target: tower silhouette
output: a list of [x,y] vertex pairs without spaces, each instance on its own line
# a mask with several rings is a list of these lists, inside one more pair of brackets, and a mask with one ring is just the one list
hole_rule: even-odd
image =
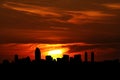
[[41,59],[41,52],[39,48],[36,48],[35,53],[35,61],[39,62]]
[[19,61],[17,53],[15,56],[14,54],[14,59],[15,63],[18,63],[18,59]]
[[88,62],[88,54],[89,53],[85,52],[85,62]]
[[94,63],[94,52],[91,52],[91,62]]

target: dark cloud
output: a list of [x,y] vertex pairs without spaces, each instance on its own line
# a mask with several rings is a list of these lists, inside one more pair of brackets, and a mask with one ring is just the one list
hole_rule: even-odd
[[[2,0],[0,3],[0,18],[1,16],[0,23],[0,29],[1,33],[0,37],[2,38],[1,43],[9,43],[13,42],[17,43],[40,42],[45,42],[43,43],[50,42],[60,43],[73,42],[79,42],[98,43],[107,43],[118,42],[119,44],[120,38],[119,28],[120,22],[119,24],[120,18],[120,14],[119,16],[120,11],[115,9],[110,9],[110,5],[109,7],[108,4],[112,4],[120,3],[120,1],[118,0],[115,1],[111,0],[107,0],[103,1],[99,0],[94,0],[90,1],[86,0],[82,1],[78,0],[58,0],[60,1],[52,0],[6,0]],[[55,29],[58,32],[54,32]],[[11,38],[15,38],[12,41]],[[59,40],[53,40],[55,39],[61,39]],[[42,31],[48,31],[46,32],[41,32]],[[36,32],[37,29],[39,32]],[[46,35],[41,35],[44,34]]]

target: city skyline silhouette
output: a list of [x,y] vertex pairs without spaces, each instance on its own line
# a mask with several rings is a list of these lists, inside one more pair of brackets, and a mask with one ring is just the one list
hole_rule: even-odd
[[87,64],[119,64],[119,60],[118,59],[112,60],[105,60],[100,62],[96,62],[95,59],[95,55],[93,51],[89,54],[91,54],[90,57],[90,61],[88,61],[88,54],[86,51],[84,54],[84,60],[81,59],[81,54],[74,55],[74,57],[70,57],[69,55],[63,55],[63,57],[61,58],[57,58],[56,60],[54,59],[49,55],[46,56],[45,59],[41,59],[41,54],[42,54],[39,48],[37,47],[34,52],[34,55],[35,59],[33,60],[31,60],[29,56],[28,56],[24,58],[19,58],[19,55],[15,54],[17,55],[14,55],[14,61],[10,62],[8,61],[10,60],[3,60],[2,64],[29,64],[33,65],[36,64],[40,65],[49,64],[62,64],[60,65],[65,64],[80,64],[78,65]]

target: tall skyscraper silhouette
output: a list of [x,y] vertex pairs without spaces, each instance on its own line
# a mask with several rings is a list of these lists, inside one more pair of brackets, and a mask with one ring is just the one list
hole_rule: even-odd
[[85,55],[85,62],[88,62],[88,53],[86,51],[84,57]]
[[37,62],[41,60],[41,52],[39,48],[36,48],[35,53],[35,61],[37,61]]
[[93,64],[94,60],[94,52],[91,52],[91,61]]
[[15,63],[18,63],[18,55],[14,55],[14,59]]

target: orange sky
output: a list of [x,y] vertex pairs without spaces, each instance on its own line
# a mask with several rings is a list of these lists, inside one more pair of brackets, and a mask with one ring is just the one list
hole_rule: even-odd
[[[84,55],[85,51],[88,52],[88,58],[90,61],[90,54],[93,50],[95,53],[95,61],[99,61],[106,60],[116,59],[120,57],[119,53],[118,50],[119,52],[119,47],[113,47],[113,45],[117,45],[118,46],[119,44],[93,44],[79,43],[75,43],[59,44],[42,44],[36,43],[22,44],[10,43],[8,44],[1,44],[0,47],[1,47],[0,49],[0,53],[4,53],[5,54],[0,54],[0,62],[2,62],[2,60],[6,59],[10,59],[8,60],[13,61],[15,53],[16,54],[20,55],[19,56],[19,58],[24,58],[28,56],[32,59],[30,60],[34,60],[35,58],[35,48],[38,47],[40,48],[42,54],[40,55],[42,55],[42,59],[45,59],[45,56],[50,54],[49,53],[49,52],[55,50],[60,50],[62,51],[62,55],[59,55],[57,56],[61,58],[62,56],[63,55],[66,54],[70,56],[71,57],[72,57],[76,54],[80,54],[82,55],[82,59],[84,62]],[[57,58],[53,56],[55,55],[51,55],[54,59]]]
[[[120,27],[120,0],[104,0],[106,1],[98,0],[1,0],[0,3],[0,49],[0,56],[2,59],[6,58],[10,58],[11,53],[12,54],[17,52],[15,48],[17,44],[18,45],[17,49],[21,48],[20,45],[25,44],[26,44],[25,48],[27,51],[28,44],[35,45],[36,43],[39,44],[56,44],[54,43],[61,44],[65,44],[67,43],[72,44],[72,49],[72,50],[70,45],[69,48],[72,52],[69,52],[72,54],[77,52],[82,52],[87,51],[85,50],[90,50],[91,48],[97,50],[98,55],[101,51],[101,57],[110,58],[119,58],[120,60],[120,54],[117,54],[120,52],[119,48],[120,40],[120,31],[119,33]],[[79,46],[75,44],[73,45],[73,43],[79,43],[92,44],[96,45],[97,43],[97,46],[90,46],[86,48],[80,46],[81,44]],[[11,50],[7,47],[6,46],[10,44],[15,44],[15,46],[11,46]],[[81,50],[80,51],[76,51],[73,47],[76,46],[74,47],[77,48],[81,48]],[[102,54],[104,51],[108,54]],[[22,54],[21,52],[17,54]],[[102,58],[98,59],[101,60]]]

